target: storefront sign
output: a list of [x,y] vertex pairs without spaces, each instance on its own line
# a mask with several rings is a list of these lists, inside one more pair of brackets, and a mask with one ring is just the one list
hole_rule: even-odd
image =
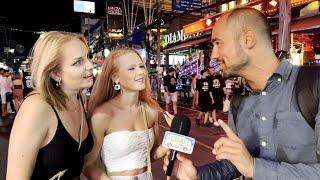
[[118,15],[122,16],[122,11],[121,7],[115,7],[109,6],[108,9],[108,14],[111,15]]
[[[201,8],[201,0],[172,0],[172,2],[173,6],[172,4],[173,11],[180,12],[184,12],[184,11],[196,9]],[[195,12],[197,13],[192,13],[195,14],[199,14],[202,12]]]
[[112,33],[122,33],[123,31],[123,15],[122,2],[114,1],[108,1],[107,4],[107,23],[105,23],[106,25],[107,32]]
[[184,33],[183,29],[169,34],[164,35],[164,39],[166,44],[168,45],[176,43],[185,41],[185,40],[200,36],[202,35],[202,33],[198,33],[191,35],[188,36],[184,34]]

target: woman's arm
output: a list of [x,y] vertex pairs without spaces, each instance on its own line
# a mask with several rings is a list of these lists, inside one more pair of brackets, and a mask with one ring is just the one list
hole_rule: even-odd
[[53,112],[50,112],[51,108],[39,95],[33,95],[25,100],[19,110],[14,122],[11,133],[10,137],[8,154],[7,175],[7,180],[26,180],[31,178],[39,149],[43,146],[46,138],[49,127],[49,121],[52,116]]
[[154,135],[155,139],[153,147],[151,151],[150,158],[151,156],[151,161],[153,162],[165,156],[167,151],[169,151],[170,150],[164,147],[163,147],[159,141],[159,121],[162,115],[162,113],[156,113],[156,120],[153,127],[154,131]]
[[98,159],[102,145],[104,137],[105,130],[106,130],[108,125],[107,120],[108,118],[106,114],[97,112],[93,114],[93,115],[90,122],[90,126],[94,141],[94,146],[92,150],[85,158],[85,162],[83,171],[86,176],[90,179],[95,180],[109,179],[104,170],[102,170],[99,166]]

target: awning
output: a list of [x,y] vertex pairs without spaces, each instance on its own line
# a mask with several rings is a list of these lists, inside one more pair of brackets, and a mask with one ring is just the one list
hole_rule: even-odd
[[196,39],[190,40],[186,42],[181,43],[169,48],[164,50],[164,53],[169,53],[174,52],[188,48],[189,48],[193,46],[197,45],[203,42],[209,41],[211,39],[211,35],[210,34],[205,36],[204,36]]
[[[306,31],[306,30],[315,29],[320,29],[320,15],[316,15],[318,16],[309,17],[309,18],[293,20],[291,23],[291,32]],[[274,35],[278,34],[278,24],[272,27],[272,35]]]

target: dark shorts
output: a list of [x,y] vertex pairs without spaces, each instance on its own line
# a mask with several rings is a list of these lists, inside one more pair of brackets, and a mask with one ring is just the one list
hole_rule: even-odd
[[205,103],[200,103],[199,105],[200,107],[200,111],[203,112],[209,112],[213,110],[213,107],[212,102],[203,102]]
[[217,110],[221,110],[222,112],[223,108],[223,99],[215,99],[215,103],[213,105],[213,109]]

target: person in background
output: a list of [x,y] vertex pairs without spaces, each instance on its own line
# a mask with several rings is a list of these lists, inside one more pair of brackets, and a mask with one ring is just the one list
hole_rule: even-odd
[[196,103],[198,101],[197,97],[198,99],[198,92],[196,88],[197,80],[197,76],[196,74],[192,74],[191,85],[192,100],[192,104],[191,108],[194,109],[195,109]]
[[[215,103],[213,98],[212,91],[212,86],[210,83],[209,74],[208,69],[203,69],[201,72],[201,79],[198,79],[197,82],[197,87],[198,95],[196,105],[198,105],[199,103],[200,108],[200,112],[197,117],[196,120],[196,125],[200,125],[200,119],[203,115],[204,113],[204,121],[202,126],[204,127],[208,127],[213,123],[212,119],[210,122],[209,117],[209,116],[212,111],[213,104]],[[209,124],[208,122],[209,119]]]
[[12,77],[9,71],[10,70],[5,70],[4,76],[6,77],[6,82],[4,87],[6,92],[6,97],[7,105],[10,105],[6,107],[10,109],[8,112],[10,114],[14,114],[16,113],[13,100],[13,86]]
[[224,81],[220,70],[212,67],[210,67],[209,70],[210,78],[209,76],[213,96],[214,102],[212,113],[213,124],[215,127],[219,127],[219,124],[217,120],[217,115],[218,113],[221,114],[223,109],[223,100],[224,96],[223,87],[225,87]]
[[172,101],[173,107],[173,111],[175,116],[177,113],[177,107],[178,95],[176,89],[177,82],[176,71],[173,67],[170,67],[168,73],[164,78],[164,83],[165,93],[164,93],[166,104],[166,111],[169,112],[170,108],[170,104]]
[[[3,69],[2,72],[2,74],[0,78],[0,84],[2,107],[2,114],[1,114],[4,119],[8,116],[8,102],[9,104],[12,100],[12,81],[8,78],[9,74],[7,73],[10,71]],[[11,104],[10,105],[11,107]]]
[[153,75],[151,75],[151,84],[152,96],[156,101],[158,97],[158,78],[156,73]]
[[23,90],[24,88],[23,83],[21,78],[21,74],[20,76],[19,72],[17,72],[14,74],[13,87],[13,94],[15,109],[17,111],[19,110],[21,105],[23,101]]
[[2,68],[0,68],[0,87],[1,103],[1,117],[2,119],[6,118],[8,114],[7,111],[7,105],[5,93],[5,88],[4,88],[6,83],[6,79],[4,75],[4,69]]
[[[159,120],[163,113],[163,111],[155,100],[151,96],[151,89],[146,67],[142,59],[136,50],[129,48],[120,48],[111,51],[103,65],[102,70],[97,79],[92,92],[89,102],[89,114],[91,118],[90,124],[93,134],[95,143],[93,149],[86,158],[85,163],[84,174],[90,179],[106,179],[110,178],[114,180],[149,179],[152,177],[151,168],[151,162],[163,157],[168,150],[160,145],[159,138]],[[103,170],[99,164],[100,156],[104,167]],[[170,126],[172,115],[167,121]]]
[[86,101],[85,96],[81,93],[82,89],[91,87],[93,83],[93,65],[91,61],[87,56],[89,52],[88,46],[84,37],[80,34],[57,31],[49,31],[38,38],[31,52],[32,61],[31,70],[31,78],[35,89],[23,102],[15,118],[11,133],[9,142],[8,159],[6,178],[9,180],[19,180],[26,179],[37,180],[54,179],[67,180],[80,179],[84,161],[84,156],[91,151],[94,142],[88,126],[86,110]]

